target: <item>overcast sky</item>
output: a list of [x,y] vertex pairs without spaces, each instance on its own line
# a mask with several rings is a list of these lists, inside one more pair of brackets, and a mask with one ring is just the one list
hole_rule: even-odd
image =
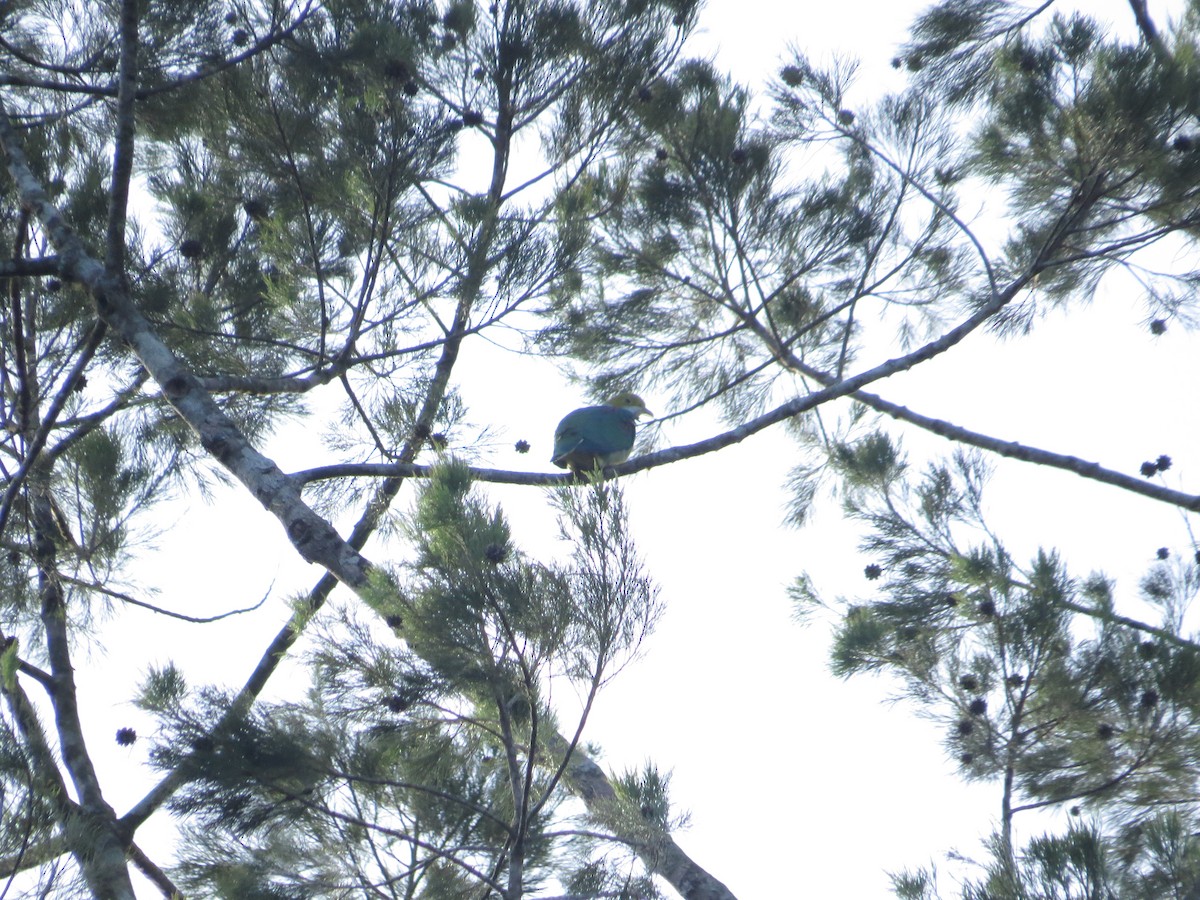
[[[785,478],[796,454],[778,428],[718,453],[646,472],[624,481],[644,556],[661,585],[668,612],[639,660],[602,693],[584,738],[605,748],[604,764],[618,770],[651,759],[674,772],[672,798],[693,817],[679,842],[743,900],[782,897],[878,897],[886,894],[886,870],[943,861],[951,849],[976,856],[999,808],[997,787],[959,782],[940,744],[942,734],[906,705],[885,703],[894,686],[883,680],[838,681],[828,674],[828,627],[795,625],[784,588],[806,569],[830,595],[868,595],[853,531],[829,508],[802,532],[782,528]],[[1127,285],[1114,284],[1081,316],[1046,320],[1030,337],[998,347],[979,334],[941,360],[879,388],[889,398],[987,432],[1082,456],[1133,473],[1142,460],[1169,452],[1179,484],[1196,470],[1197,425],[1157,386],[1200,377],[1200,365],[1180,329],[1154,339],[1144,327],[1145,311]],[[159,540],[165,559],[184,560],[156,580],[168,586],[158,600],[171,608],[214,611],[248,604],[272,588],[277,593],[259,614],[199,630],[126,611],[102,642],[112,682],[83,682],[81,692],[107,782],[121,782],[108,796],[120,814],[152,784],[141,765],[145,743],[117,749],[110,736],[122,725],[151,729],[111,684],[136,682],[148,663],[175,658],[190,678],[241,685],[269,636],[284,622],[286,593],[310,588],[320,573],[296,560],[277,523],[240,489],[218,491],[212,503],[195,500]],[[1129,592],[1159,546],[1181,546],[1187,537],[1178,511],[1061,473],[1001,461],[992,495],[998,530],[1026,556],[1039,545],[1062,547],[1077,575],[1102,566]],[[889,63],[919,3],[876,0],[784,4],[774,0],[713,0],[693,46],[754,86],[775,69],[790,42],[821,60],[835,53],[862,58],[863,99],[899,80]],[[542,363],[505,358],[502,382],[480,366],[463,386],[475,419],[489,422],[499,436],[487,466],[546,471],[553,427],[564,412],[586,400]],[[517,543],[538,556],[560,553],[549,508],[536,488],[489,488],[512,519]],[[289,437],[266,447],[285,470],[313,465],[315,448]],[[666,443],[689,443],[719,430],[717,423],[691,417],[663,433]],[[906,445],[917,455],[951,450],[937,439],[913,434]],[[1127,5],[1114,1],[1086,5],[1128,25]],[[510,449],[518,438],[533,444],[527,457]],[[650,408],[665,414],[661,399],[647,394]],[[1150,4],[1163,23],[1165,4]]]

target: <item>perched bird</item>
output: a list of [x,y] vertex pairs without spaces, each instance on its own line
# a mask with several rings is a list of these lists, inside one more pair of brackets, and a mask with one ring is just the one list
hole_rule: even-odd
[[642,399],[634,393],[624,392],[607,399],[603,405],[584,407],[568,413],[556,427],[552,462],[560,468],[570,468],[574,473],[588,472],[624,461],[629,457],[634,444],[636,420],[642,415],[651,416]]

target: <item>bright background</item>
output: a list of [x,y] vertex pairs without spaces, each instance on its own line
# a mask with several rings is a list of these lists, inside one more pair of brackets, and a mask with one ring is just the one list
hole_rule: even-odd
[[[584,738],[605,748],[604,764],[617,771],[651,760],[673,772],[672,795],[678,808],[691,811],[691,827],[677,836],[681,845],[743,900],[784,897],[876,898],[887,895],[887,871],[934,862],[945,874],[942,888],[954,888],[950,850],[975,858],[999,811],[998,785],[962,783],[941,745],[942,733],[907,704],[888,704],[896,685],[883,679],[836,680],[828,672],[829,625],[796,625],[784,589],[803,570],[830,596],[869,596],[854,532],[829,502],[801,532],[782,527],[787,470],[799,457],[778,428],[715,454],[655,469],[624,480],[642,552],[663,590],[667,613],[639,659],[602,693]],[[1153,337],[1137,292],[1114,278],[1091,306],[1043,321],[1030,336],[1001,343],[981,333],[919,370],[873,387],[889,399],[990,434],[1084,457],[1128,473],[1164,452],[1175,460],[1166,483],[1186,490],[1200,438],[1191,386],[1200,383],[1200,356],[1179,327]],[[184,499],[147,554],[144,585],[161,587],[156,603],[199,616],[248,605],[273,592],[261,611],[213,625],[190,627],[143,611],[125,610],[80,660],[81,706],[109,800],[121,814],[155,782],[143,765],[146,741],[120,749],[112,736],[123,725],[149,736],[154,725],[128,703],[128,689],[152,665],[174,660],[192,681],[241,686],[269,637],[287,620],[286,597],[311,588],[321,573],[298,560],[277,522],[241,489],[217,489],[210,500]],[[1131,612],[1135,584],[1161,545],[1185,552],[1189,540],[1180,511],[1069,474],[1000,460],[991,492],[992,522],[1021,561],[1040,545],[1060,548],[1075,575],[1101,569],[1117,579],[1120,610]],[[691,53],[713,57],[745,84],[760,88],[792,44],[820,61],[837,54],[861,58],[860,102],[903,82],[889,64],[920,2],[845,0],[836,4],[711,0]],[[459,381],[475,421],[493,428],[497,440],[478,463],[499,468],[547,471],[552,430],[562,414],[587,399],[544,361],[496,354],[481,343],[467,345]],[[488,486],[488,493],[505,507],[520,547],[541,558],[564,553],[540,489]],[[286,472],[322,462],[317,434],[291,428],[263,448]],[[687,443],[723,430],[717,422],[690,418],[663,428],[662,444]],[[160,863],[168,862],[171,830],[162,816],[139,832],[139,843]],[[953,450],[947,442],[897,427],[915,460]],[[1133,18],[1125,2],[1090,0],[1087,9],[1130,30]],[[271,684],[276,698],[306,686],[305,675],[293,666]],[[1067,813],[1060,810],[1028,828],[1065,828]],[[1151,13],[1164,28],[1171,4],[1151,2]],[[528,456],[512,450],[518,438],[533,444]],[[386,551],[373,542],[367,555],[386,562]],[[666,414],[661,398],[645,394],[651,409]]]

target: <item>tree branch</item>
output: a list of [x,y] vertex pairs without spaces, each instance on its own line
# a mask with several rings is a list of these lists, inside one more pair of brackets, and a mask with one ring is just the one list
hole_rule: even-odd
[[9,118],[8,110],[0,99],[0,144],[8,156],[8,169],[18,187],[24,206],[34,211],[51,242],[57,247],[66,271],[93,294],[100,317],[123,337],[184,421],[195,431],[206,450],[245,486],[261,504],[281,521],[293,546],[305,561],[320,564],[346,584],[363,586],[369,564],[357,551],[344,542],[331,525],[305,504],[294,486],[272,461],[256,450],[235,424],[154,331],[132,301],[123,283],[92,258],[32,173]]
[[124,842],[118,833],[116,813],[105,799],[84,735],[68,635],[66,604],[61,581],[57,578],[55,534],[47,472],[34,469],[29,487],[35,534],[34,545],[41,619],[52,680],[50,695],[62,760],[78,798],[77,826],[67,826],[68,843],[89,887],[96,895],[115,900],[135,900],[124,853]]
[[29,443],[18,470],[10,479],[0,503],[0,535],[4,531],[16,498],[23,488],[26,477],[38,460],[47,439],[57,419],[99,346],[105,331],[105,325],[97,320],[81,343],[79,354],[64,382],[51,402],[50,406]]
[[136,598],[126,593],[118,591],[96,584],[64,575],[60,576],[62,581],[88,591],[93,591],[124,603],[142,608],[158,614],[194,624],[207,624],[238,615],[254,611],[261,608],[270,595],[270,588],[258,602],[249,607],[234,609],[208,617],[196,617],[166,609]]
[[[1069,471],[1082,477],[1112,485],[1127,491],[1194,512],[1200,512],[1200,496],[1174,490],[1139,477],[1135,477],[1074,456],[1050,451],[982,434],[946,421],[926,416],[867,392],[858,391],[851,394],[853,398],[878,411],[955,441],[984,449],[1002,456]],[[815,370],[806,373],[816,377]]]
[[159,889],[163,896],[169,900],[176,900],[185,896],[161,868],[153,862],[135,842],[131,842],[129,849],[130,858],[140,871]]
[[[627,844],[645,861],[648,868],[665,879],[688,900],[737,900],[728,887],[692,861],[665,830],[652,837],[626,834],[625,829],[617,828],[619,839]],[[584,800],[591,814],[603,821],[614,812],[619,802],[613,786],[601,768],[584,753],[574,750],[566,772],[566,779],[575,794]],[[565,740],[555,731],[551,731],[547,741],[552,753],[558,754],[567,751]]]
[[57,256],[51,255],[43,258],[0,260],[0,278],[41,277],[59,274],[61,270],[60,261]]
[[1149,14],[1146,0],[1128,0],[1138,27],[1144,39],[1161,62],[1169,63],[1173,62],[1173,56],[1162,38]]
[[[287,27],[270,33],[244,50],[219,62],[200,69],[193,73],[160,85],[136,90],[132,99],[140,100],[177,90],[182,87],[210,78],[238,65],[264,52],[287,38],[306,22],[316,7],[316,3],[309,3]],[[4,73],[0,77],[0,86],[32,88],[70,94],[80,94],[95,98],[115,98],[120,96],[121,88],[120,78],[115,84],[97,85],[71,81],[61,81]]]

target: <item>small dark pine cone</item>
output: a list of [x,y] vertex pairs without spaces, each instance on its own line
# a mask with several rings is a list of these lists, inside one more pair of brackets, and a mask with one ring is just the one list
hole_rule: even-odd
[[1150,478],[1154,476],[1158,471],[1158,467],[1155,462],[1147,461],[1141,464],[1139,472],[1143,477]]
[[242,207],[249,218],[255,221],[260,221],[269,217],[269,208],[266,202],[257,198],[249,198],[243,202]]
[[1168,548],[1164,547],[1159,547],[1156,552],[1156,558],[1160,560],[1165,560],[1169,558],[1170,552]]
[[973,699],[968,708],[970,713],[975,716],[981,716],[985,714],[987,710],[987,700],[981,697]]
[[977,690],[980,685],[976,676],[969,674],[962,676],[959,680],[959,685],[964,691],[973,692]]
[[1108,723],[1101,723],[1097,728],[1097,736],[1103,740],[1110,740],[1114,735],[1115,731],[1113,726]]
[[985,599],[978,605],[978,611],[981,615],[989,617],[996,615],[996,607],[994,601],[990,599]]
[[137,739],[137,735],[134,729],[126,727],[122,727],[116,731],[116,742],[121,746],[130,746],[135,743]]
[[1151,708],[1157,705],[1160,698],[1158,692],[1153,689],[1148,689],[1142,693],[1140,700],[1141,706],[1145,708]]
[[411,72],[407,64],[403,60],[395,59],[388,59],[383,66],[383,74],[387,77],[394,80],[408,82],[411,78]]
[[869,580],[876,580],[881,577],[883,569],[877,564],[870,564],[864,567],[864,575]]
[[528,453],[531,447],[528,441],[521,439],[514,444],[516,452],[523,454]]
[[1166,330],[1166,321],[1163,319],[1155,319],[1150,323],[1149,328],[1152,334],[1157,335],[1162,335]]
[[782,69],[780,75],[785,84],[792,87],[797,87],[803,82],[803,71],[798,67],[789,65]]
[[969,720],[962,720],[957,723],[956,729],[959,736],[965,737],[971,734],[974,729],[974,724]]
[[1155,462],[1158,471],[1166,471],[1172,466],[1172,460],[1170,456],[1164,454],[1159,456],[1158,456]]

